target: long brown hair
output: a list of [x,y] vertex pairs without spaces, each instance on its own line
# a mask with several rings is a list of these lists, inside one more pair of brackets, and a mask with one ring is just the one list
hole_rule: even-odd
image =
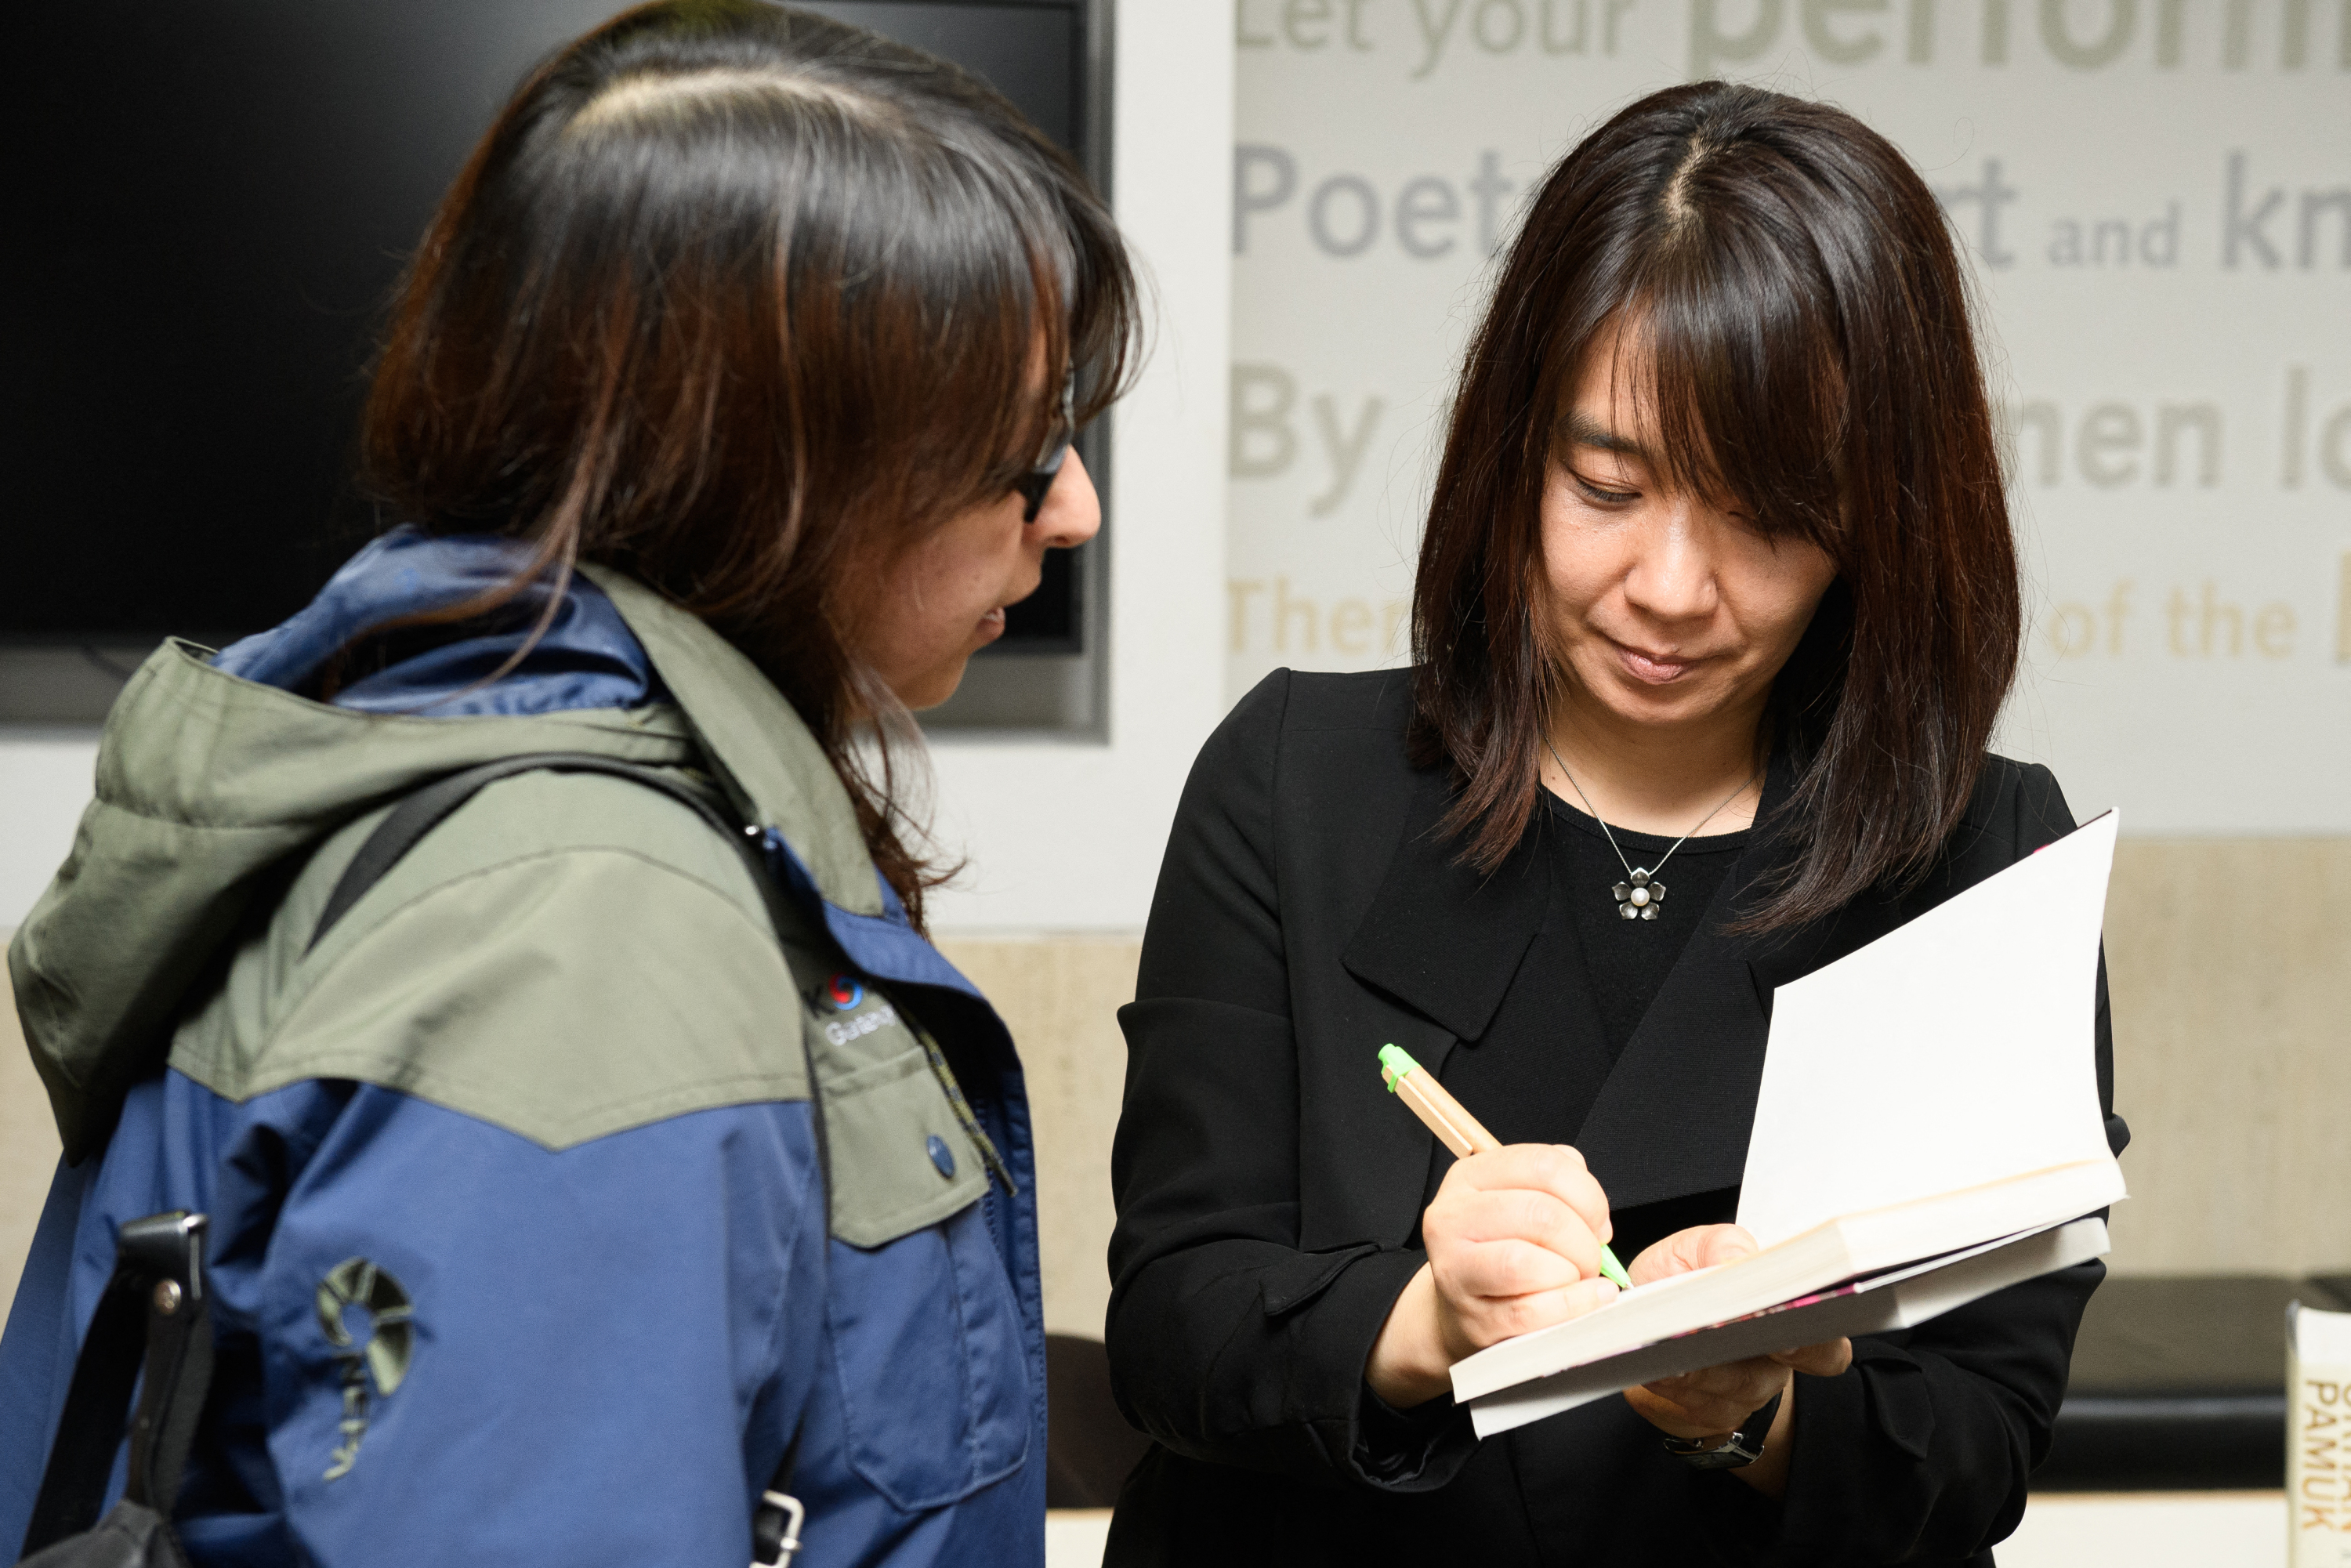
[[2017,564],[1965,280],[1945,219],[1926,183],[1895,148],[1848,113],[1761,89],[1708,81],[1660,91],[1623,110],[1564,157],[1535,196],[1466,356],[1420,556],[1414,606],[1416,762],[1453,767],[1461,785],[1447,825],[1482,870],[1497,867],[1521,839],[1537,799],[1539,747],[1562,675],[1546,652],[1548,603],[1538,509],[1558,418],[1584,361],[1618,325],[1635,329],[1652,364],[1663,455],[1678,484],[1740,499],[1768,532],[1807,539],[1830,554],[1838,575],[1771,692],[1768,729],[1799,770],[1792,794],[1772,821],[1785,852],[1743,929],[1782,928],[1834,910],[1873,886],[1921,874],[1964,813],[2018,655],[2021,614]]
[[532,568],[509,591],[552,575],[551,613],[577,560],[611,564],[701,617],[753,659],[806,719],[852,792],[874,861],[920,925],[924,889],[938,881],[893,790],[892,747],[857,744],[868,720],[909,732],[904,710],[850,650],[900,554],[947,517],[1010,486],[1057,413],[1061,365],[1076,368],[1081,423],[1123,391],[1137,339],[1136,286],[1113,224],[1075,165],[999,96],[956,67],[861,29],[755,0],[666,0],[626,12],[555,54],[528,78],[475,150],[440,207],[401,287],[368,403],[362,444],[366,479],[392,511],[429,533],[494,532],[533,541]]

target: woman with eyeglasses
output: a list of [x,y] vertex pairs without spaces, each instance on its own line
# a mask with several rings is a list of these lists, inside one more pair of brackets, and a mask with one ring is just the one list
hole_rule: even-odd
[[547,60],[508,103],[445,197],[398,293],[365,416],[365,477],[401,525],[363,549],[292,620],[218,653],[167,644],[113,711],[77,849],[10,948],[15,993],[67,1146],[0,1354],[0,1550],[16,1551],[123,1222],[178,1208],[203,1213],[214,1368],[172,1521],[194,1564],[742,1564],[802,1513],[800,1564],[1040,1562],[1046,1440],[1033,1162],[1018,1063],[1001,1022],[924,936],[924,893],[939,879],[904,804],[914,710],[941,703],[1057,550],[1095,533],[1099,504],[1071,437],[1124,386],[1137,332],[1134,285],[1118,234],[1072,163],[974,78],[864,31],[751,0],[668,0],[622,15]]

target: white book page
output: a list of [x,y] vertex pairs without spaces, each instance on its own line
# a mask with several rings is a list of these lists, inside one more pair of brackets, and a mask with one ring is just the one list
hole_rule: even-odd
[[1738,1218],[1766,1248],[1838,1217],[1908,1202],[2073,1162],[2111,1159],[2096,1093],[2093,1041],[2095,968],[2117,820],[2111,811],[1847,956],[1777,990]]

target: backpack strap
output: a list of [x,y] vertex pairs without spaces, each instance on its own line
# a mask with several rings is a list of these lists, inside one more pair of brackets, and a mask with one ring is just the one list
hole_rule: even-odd
[[[696,813],[744,856],[779,938],[786,928],[781,891],[764,860],[762,830],[729,818],[705,795],[663,769],[588,753],[537,753],[504,758],[443,778],[406,797],[369,835],[336,883],[305,950],[306,954],[425,836],[488,784],[524,773],[540,771],[598,774],[624,779],[661,792]],[[796,1424],[776,1471],[754,1511],[755,1568],[788,1563],[799,1548],[803,1510],[789,1491],[799,1448],[802,1429]],[[811,1117],[823,1186],[829,1192],[831,1177],[824,1118],[820,1108]],[[813,1060],[807,1061],[810,1099],[820,1093]]]
[[775,1473],[756,1507],[753,1518],[753,1555],[749,1568],[791,1568],[792,1559],[801,1547],[800,1533],[806,1514],[802,1504],[787,1491],[796,1465],[803,1428],[796,1426]]
[[[507,758],[444,777],[410,794],[370,834],[335,884],[304,953],[308,952],[429,832],[488,784],[523,773],[539,771],[601,774],[624,779],[662,793],[687,807],[741,849],[758,838],[758,829],[729,821],[708,798],[664,770],[587,753],[539,753]],[[770,880],[759,866],[758,880],[764,891]]]
[[143,1365],[145,1375],[137,1412],[130,1424],[131,1459],[125,1500],[169,1519],[211,1380],[213,1342],[202,1255],[204,1215],[175,1211],[124,1222],[118,1230],[116,1266],[82,1344],[20,1554],[26,1556],[95,1526],[121,1441],[133,1385]]
[[[341,918],[425,836],[489,783],[532,771],[590,773],[622,779],[662,793],[695,812],[741,853],[780,941],[789,924],[782,892],[765,858],[763,831],[727,815],[712,800],[669,771],[594,754],[551,752],[518,755],[446,776],[410,794],[371,831],[334,885],[304,951],[307,956]],[[823,1116],[813,1117],[821,1177],[829,1192],[832,1175]],[[820,1092],[812,1057],[807,1062],[810,1096]]]

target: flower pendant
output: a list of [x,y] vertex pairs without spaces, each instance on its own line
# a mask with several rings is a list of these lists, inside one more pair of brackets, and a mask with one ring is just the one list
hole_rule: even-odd
[[1635,868],[1629,873],[1629,881],[1616,883],[1612,890],[1617,904],[1617,912],[1622,919],[1655,920],[1667,892],[1666,884],[1653,880],[1647,868]]

